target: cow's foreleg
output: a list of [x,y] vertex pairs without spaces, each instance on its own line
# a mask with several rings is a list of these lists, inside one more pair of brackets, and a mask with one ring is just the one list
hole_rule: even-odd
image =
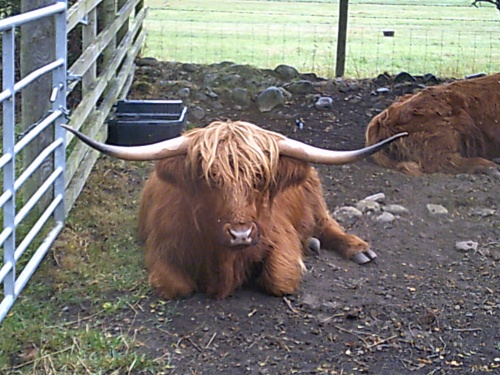
[[213,261],[214,261],[206,271],[207,273],[206,281],[204,283],[205,292],[213,298],[218,299],[224,299],[230,296],[237,287],[241,286],[242,280],[235,276],[235,263],[236,255],[235,251],[230,251],[228,252],[221,252],[213,255]]
[[360,238],[351,234],[347,234],[335,220],[328,215],[327,216],[318,221],[317,236],[321,243],[322,247],[336,251],[342,256],[359,264],[364,264],[369,262],[377,256],[375,252],[371,250],[368,244]]
[[192,278],[184,271],[161,260],[157,260],[153,262],[148,262],[147,266],[149,273],[149,282],[152,288],[156,290],[161,297],[167,299],[175,299],[188,296],[196,290],[196,284]]
[[279,296],[295,293],[299,287],[303,272],[305,271],[305,266],[302,259],[302,245],[296,233],[293,228],[288,228],[292,233],[285,233],[281,235],[270,245],[271,249],[268,256],[265,261],[263,267],[262,272],[258,280],[259,285],[271,294]]

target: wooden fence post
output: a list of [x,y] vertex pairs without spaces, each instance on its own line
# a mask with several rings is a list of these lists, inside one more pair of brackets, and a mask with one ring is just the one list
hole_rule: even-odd
[[[113,23],[116,17],[117,5],[117,0],[103,0],[102,7],[102,12],[99,16],[99,23],[102,25],[100,29],[104,29]],[[114,36],[108,45],[106,49],[105,48],[102,55],[103,57],[102,66],[107,66],[112,59],[116,48],[116,36]]]
[[[123,25],[117,33],[117,45],[118,45],[129,30],[129,19],[128,21],[123,24]],[[118,0],[117,5],[117,9],[119,12],[122,8],[127,2],[127,0]]]
[[[49,17],[23,25],[21,29],[21,37],[20,60],[21,76],[25,77],[29,73],[54,60],[55,56],[55,23],[53,18]],[[21,91],[21,131],[24,132],[46,115],[51,107],[50,101],[52,81],[50,74],[45,74]],[[39,155],[41,151],[53,141],[54,130],[52,124],[41,133],[28,147],[24,148],[22,155],[24,170]],[[49,157],[23,186],[23,198],[25,203],[51,173],[53,168],[53,158]],[[21,0],[21,12],[26,12],[54,4],[56,0]],[[49,194],[45,194],[30,217],[34,219],[38,212],[43,211],[52,197],[52,189]]]
[[[97,23],[96,8],[94,8],[87,14],[87,23],[83,26],[82,33],[82,51],[85,51],[88,47],[94,43],[97,35]],[[82,80],[82,97],[84,97],[92,91],[95,84],[97,74],[96,63],[94,62],[89,68],[87,72],[83,75]]]
[[348,11],[348,0],[340,0],[339,5],[339,19],[338,30],[337,49],[336,68],[335,77],[343,77],[345,70],[346,49],[347,33]]

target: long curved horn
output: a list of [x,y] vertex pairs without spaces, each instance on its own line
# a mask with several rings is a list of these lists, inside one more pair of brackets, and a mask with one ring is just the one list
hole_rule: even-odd
[[65,129],[72,133],[89,146],[102,153],[110,156],[125,160],[136,161],[142,161],[157,160],[169,157],[186,154],[189,142],[187,138],[182,136],[154,144],[142,146],[117,146],[104,144],[94,140],[82,133],[66,125],[60,125]]
[[278,141],[280,155],[291,157],[312,163],[338,165],[350,163],[366,157],[380,150],[396,140],[407,135],[407,132],[402,132],[388,138],[368,147],[357,150],[349,151],[335,151],[314,147],[288,138]]

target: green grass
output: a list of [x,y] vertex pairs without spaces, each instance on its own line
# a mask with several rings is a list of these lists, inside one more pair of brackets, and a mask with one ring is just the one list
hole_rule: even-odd
[[[235,1],[225,0],[214,2],[199,0],[146,0],[149,10],[146,25],[148,35],[143,56],[149,56],[164,60],[201,63],[212,63],[226,60],[270,69],[282,63],[292,65],[301,71],[313,71],[323,76],[333,77],[335,68],[338,13],[338,1]],[[370,77],[384,71],[395,73],[404,70],[416,74],[431,72],[441,76],[460,76],[480,71],[491,72],[500,70],[500,14],[492,6],[470,7],[470,0],[448,0],[435,5],[435,1],[351,1],[349,6],[348,37],[346,69],[346,77]],[[384,37],[382,32],[387,29],[395,30],[395,38]]]
[[[143,180],[151,168],[143,163],[124,165],[115,160],[101,160],[97,165],[69,218],[66,225],[39,268],[0,326],[0,374],[156,374],[165,373],[169,367],[168,358],[154,358],[144,347],[143,323],[135,322],[140,311],[142,320],[166,327],[174,311],[171,303],[149,299],[151,294],[143,264],[141,247],[136,238],[136,222],[138,201]],[[130,183],[127,174],[133,174],[137,184],[124,189]]]

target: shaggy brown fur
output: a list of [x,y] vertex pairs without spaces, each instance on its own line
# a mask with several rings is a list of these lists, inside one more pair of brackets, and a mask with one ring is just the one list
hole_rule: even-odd
[[370,145],[399,132],[407,131],[410,135],[395,142],[380,152],[372,156],[379,165],[399,170],[411,175],[419,175],[423,173],[476,173],[490,170],[498,167],[491,159],[500,157],[500,73],[493,75],[475,79],[459,81],[448,85],[427,88],[418,94],[404,96],[384,111],[372,119],[367,128],[366,135],[366,144]]
[[187,165],[193,176],[201,172],[207,182],[222,190],[237,185],[241,186],[246,194],[255,189],[255,182],[258,178],[265,187],[269,187],[275,175],[279,156],[277,141],[285,138],[277,133],[265,132],[253,124],[240,121],[226,123],[217,121],[204,128],[193,129],[190,133],[183,134],[190,139],[190,146],[188,150]]
[[[295,292],[299,286],[303,270],[304,245],[311,236],[317,236],[325,247],[336,251],[348,258],[368,249],[368,244],[356,236],[346,234],[328,213],[317,172],[308,163],[285,157],[278,157],[276,142],[281,136],[243,122],[225,123],[220,122],[184,134],[194,141],[187,155],[160,160],[145,187],[139,215],[139,234],[146,244],[145,258],[151,284],[162,297],[169,299],[183,297],[197,291],[205,292],[215,298],[224,298],[232,294],[234,290],[254,278],[265,291],[278,296]],[[235,247],[227,246],[227,233],[224,229],[228,222],[232,225],[253,225],[259,235],[255,242],[248,246]]]

